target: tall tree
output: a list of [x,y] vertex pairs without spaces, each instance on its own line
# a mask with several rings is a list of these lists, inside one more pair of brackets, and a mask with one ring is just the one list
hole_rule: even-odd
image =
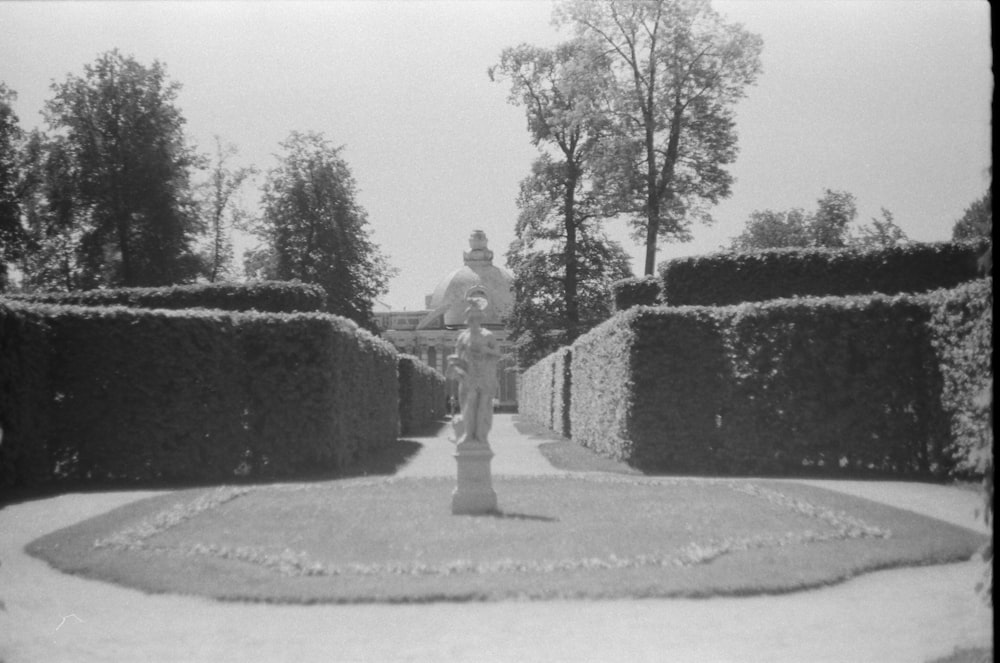
[[[514,273],[515,304],[509,323],[519,363],[523,367],[529,366],[559,347],[572,342],[579,335],[610,316],[611,283],[632,275],[630,258],[621,246],[607,237],[593,219],[576,224],[576,246],[572,254],[565,249],[568,240],[562,224],[564,181],[560,164],[543,157],[536,161],[532,174],[522,182],[518,203],[520,211],[516,228],[516,236],[507,253],[507,263]],[[576,317],[571,320],[565,297],[566,261],[571,254],[576,264]]]
[[179,84],[169,81],[162,63],[156,62],[147,67],[115,50],[100,55],[95,63],[85,66],[83,77],[70,74],[64,82],[51,85],[55,96],[47,102],[45,113],[49,126],[66,140],[66,151],[77,183],[76,220],[88,219],[90,223],[81,236],[82,264],[86,285],[154,286],[189,281],[197,274],[199,265],[192,246],[196,235],[202,230],[191,196],[190,171],[200,163],[183,134],[184,119],[175,104]]
[[[563,293],[558,304],[569,341],[575,338],[581,320],[578,295],[580,275],[579,236],[584,225],[592,220],[598,205],[593,193],[585,187],[592,169],[591,160],[607,127],[607,121],[598,111],[599,100],[607,84],[608,62],[592,42],[576,40],[548,49],[523,44],[503,51],[499,64],[489,70],[490,79],[507,81],[510,86],[509,102],[524,107],[532,143],[543,151],[543,155],[536,163],[528,187],[536,186],[547,209],[544,216],[545,233],[560,240],[563,253],[559,262]],[[536,197],[522,195],[520,203],[534,206]],[[554,210],[551,204],[553,200],[559,200]]]
[[267,245],[257,254],[266,258],[259,265],[259,275],[282,280],[295,279],[324,286],[328,294],[331,312],[350,318],[368,329],[375,329],[372,309],[375,298],[386,292],[392,271],[385,257],[371,239],[365,210],[356,201],[356,185],[347,163],[341,156],[341,148],[333,148],[322,134],[293,132],[280,146],[284,149],[279,165],[268,172],[263,190],[261,234]]
[[575,27],[580,35],[601,42],[609,56],[614,83],[608,111],[615,124],[617,140],[607,154],[606,185],[619,200],[619,212],[629,216],[646,243],[645,274],[654,273],[658,239],[688,239],[692,219],[711,220],[705,208],[730,195],[732,177],[724,168],[735,160],[738,149],[733,107],[760,73],[761,38],[744,30],[740,25],[725,22],[706,0],[564,0],[557,10],[557,20]]
[[238,155],[238,150],[234,144],[224,144],[217,134],[214,138],[215,152],[210,168],[209,179],[203,186],[201,192],[201,206],[207,233],[207,246],[201,259],[208,281],[214,282],[230,275],[233,260],[232,227],[241,225],[246,214],[234,198],[245,182],[258,171],[254,166],[230,167],[231,160]]
[[22,258],[25,241],[25,234],[21,224],[20,200],[21,196],[22,178],[18,162],[18,156],[24,136],[13,108],[13,103],[16,99],[16,93],[0,81],[0,293],[7,288],[9,276],[9,266]]

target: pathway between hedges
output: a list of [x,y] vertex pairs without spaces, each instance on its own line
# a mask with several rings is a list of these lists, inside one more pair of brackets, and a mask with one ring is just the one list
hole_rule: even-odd
[[[518,661],[613,661],[922,662],[950,653],[957,646],[992,646],[992,614],[972,591],[983,566],[977,562],[873,573],[831,588],[775,597],[663,600],[519,602],[414,605],[280,606],[218,603],[197,597],[156,596],[58,573],[21,551],[35,537],[155,493],[148,490],[116,493],[70,494],[23,503],[0,509],[0,619],[0,660],[7,662],[168,661]],[[982,530],[974,517],[976,494],[942,486],[893,482],[816,482],[810,482],[892,504]],[[547,439],[542,433],[519,434],[510,415],[499,415],[492,438],[495,474],[556,473],[536,448]],[[454,473],[453,449],[445,429],[435,437],[417,438],[423,448],[399,475],[428,476]]]

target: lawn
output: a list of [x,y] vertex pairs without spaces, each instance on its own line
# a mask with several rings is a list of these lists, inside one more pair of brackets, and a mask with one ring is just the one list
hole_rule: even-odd
[[986,539],[971,531],[905,511],[818,488],[783,482],[673,478],[574,473],[563,477],[495,478],[501,512],[488,516],[454,516],[449,512],[453,478],[362,478],[287,485],[248,485],[184,490],[144,500],[42,537],[27,546],[30,553],[65,571],[156,592],[203,595],[219,599],[297,603],[340,602],[709,596],[792,592],[839,582],[864,572],[896,566],[946,563],[970,558]]

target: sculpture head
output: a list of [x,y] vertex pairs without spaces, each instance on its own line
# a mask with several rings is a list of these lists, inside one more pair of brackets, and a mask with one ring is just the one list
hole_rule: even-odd
[[481,286],[474,286],[467,291],[466,296],[466,300],[467,306],[465,312],[466,321],[471,324],[480,324],[485,318],[485,311],[488,306],[488,300],[485,289]]

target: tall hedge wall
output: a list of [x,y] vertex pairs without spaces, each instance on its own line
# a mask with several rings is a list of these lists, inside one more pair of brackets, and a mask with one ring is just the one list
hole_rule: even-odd
[[39,483],[48,473],[47,449],[43,443],[48,439],[46,408],[52,397],[48,380],[51,353],[48,324],[43,314],[23,305],[7,303],[0,298],[0,486]]
[[518,379],[518,410],[520,414],[567,437],[571,434],[571,418],[569,409],[571,376],[570,371],[572,352],[569,347],[562,347],[525,371]]
[[978,260],[986,246],[981,243],[915,243],[902,246],[880,249],[784,249],[742,253],[724,253],[672,259],[661,266],[662,300],[669,305],[703,305],[720,306],[782,298],[838,296],[873,293],[893,294],[922,292],[951,287],[978,278]]
[[6,295],[9,299],[42,303],[87,306],[124,306],[134,308],[150,308],[179,309],[202,308],[235,311],[255,311],[282,313],[327,311],[327,294],[321,286],[296,282],[270,281],[252,281],[245,283],[225,283],[199,284],[149,288],[125,288],[54,293],[35,293]]
[[987,418],[975,397],[990,380],[992,348],[985,302],[993,298],[990,280],[922,295],[912,295],[784,300],[730,307],[638,307],[615,317],[578,339],[573,347],[571,413],[574,440],[605,454],[645,468],[669,471],[784,473],[815,469],[827,472],[869,472],[928,475],[971,468]]
[[[6,485],[65,480],[225,480],[236,473],[271,476],[338,467],[396,438],[398,427],[396,353],[390,345],[359,329],[350,321],[323,314],[266,314],[54,306],[7,302],[0,307],[4,344],[0,350],[5,375],[0,384],[0,421],[6,434],[1,450]],[[22,390],[8,375],[32,385],[31,391]]]
[[441,373],[414,356],[405,354],[398,357],[399,403],[401,433],[412,434],[434,422],[443,419],[446,413],[446,379]]

